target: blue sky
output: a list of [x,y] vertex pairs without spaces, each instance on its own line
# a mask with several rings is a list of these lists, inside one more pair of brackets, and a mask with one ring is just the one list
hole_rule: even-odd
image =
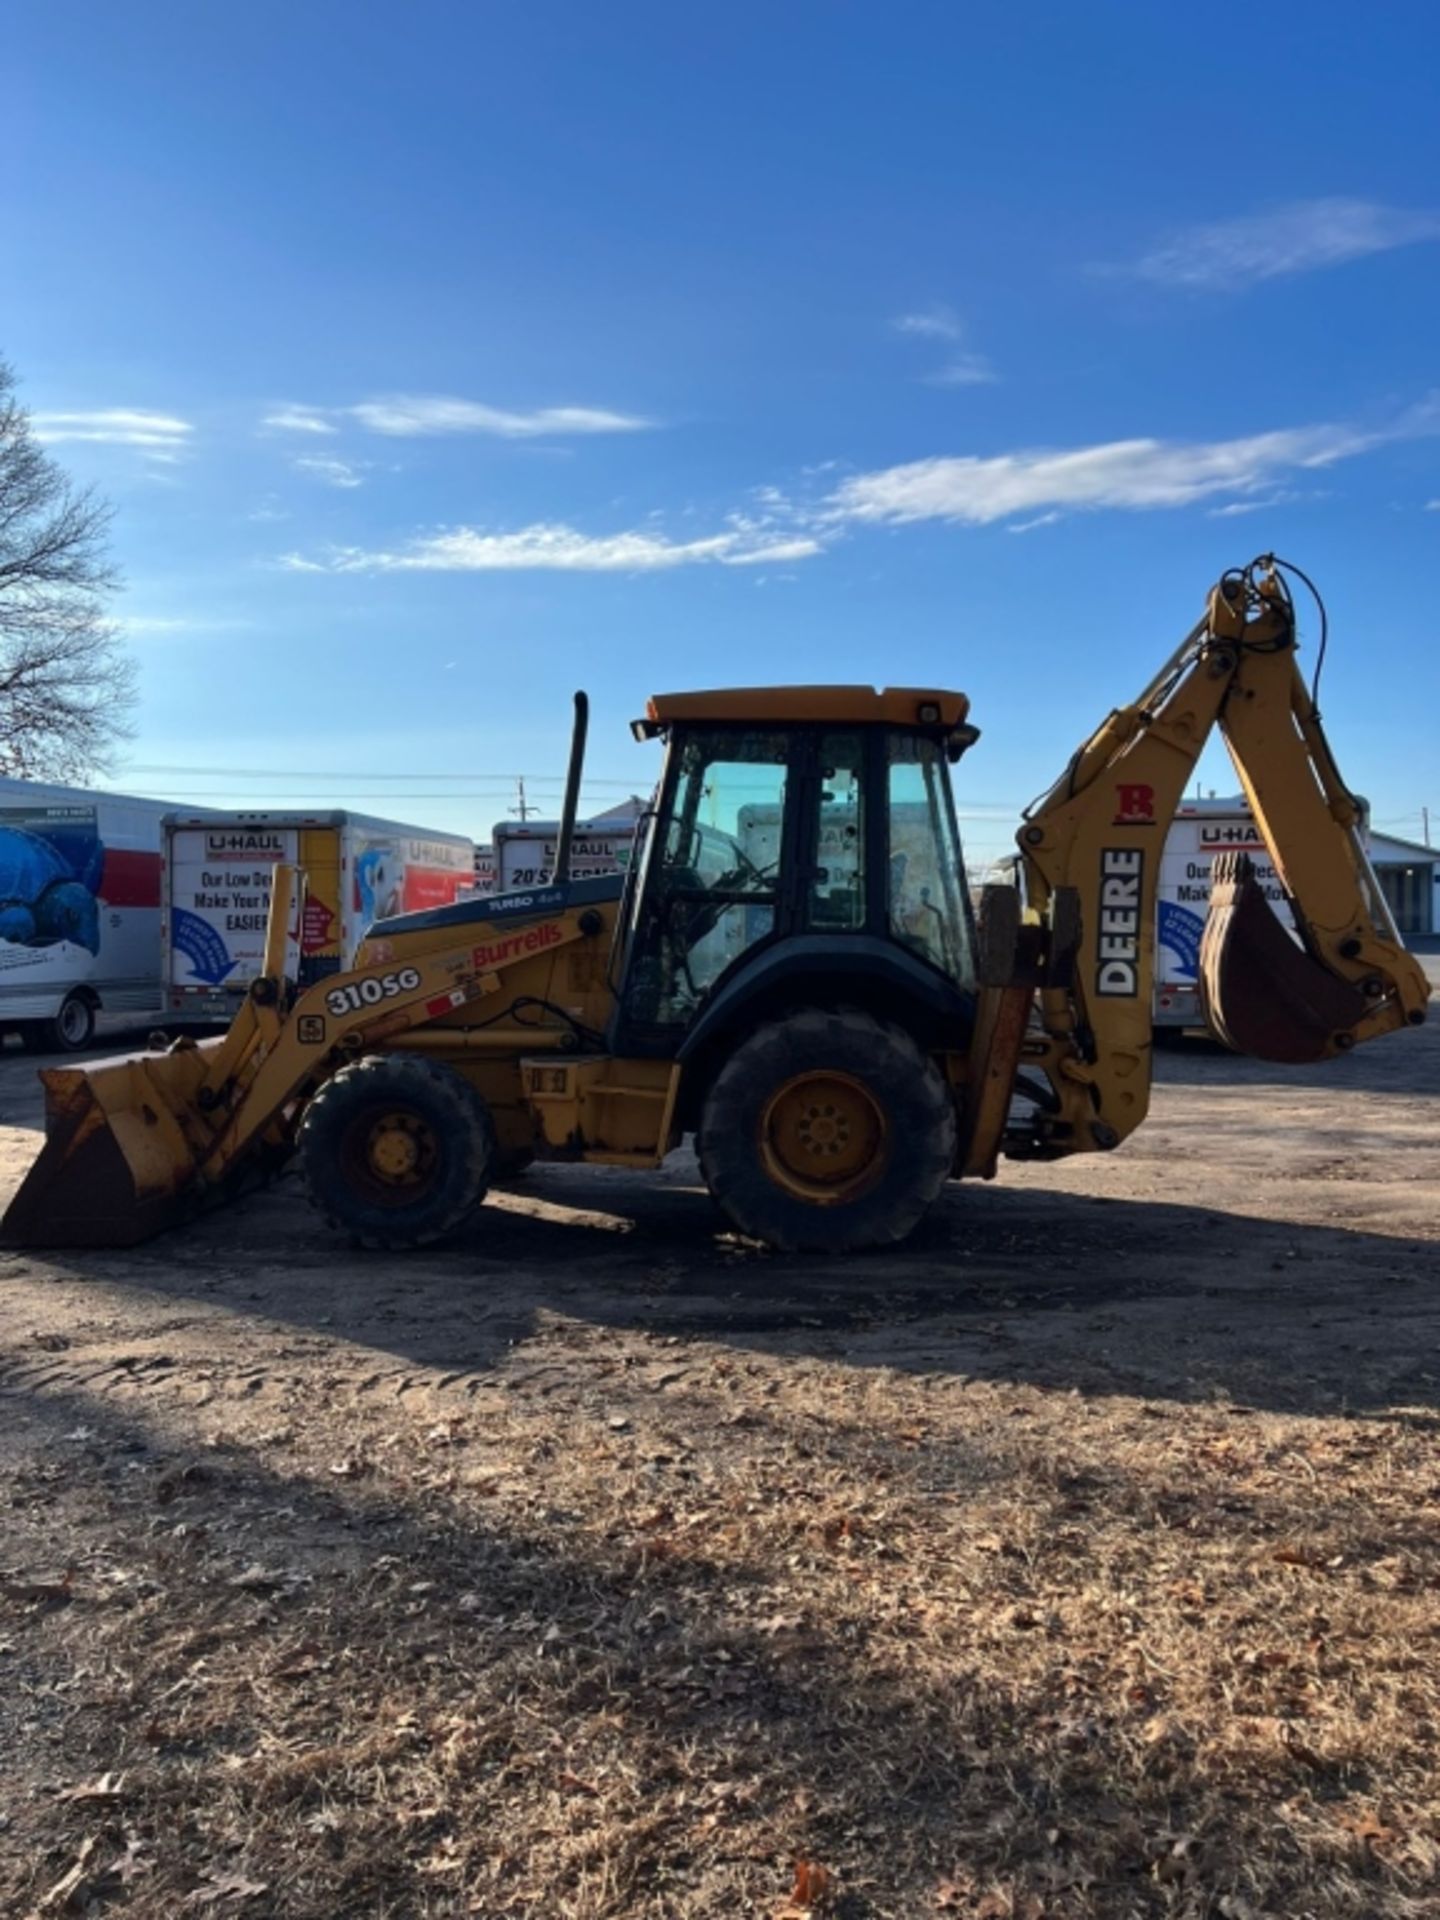
[[1440,18],[1432,7],[1086,5],[538,5],[94,4],[16,8],[0,152],[0,344],[55,455],[110,496],[144,698],[123,784],[218,803],[346,803],[479,833],[508,805],[511,774],[557,799],[571,687],[592,691],[591,805],[647,784],[656,762],[624,728],[652,688],[765,681],[849,680],[961,686],[984,738],[961,772],[973,854],[1003,851],[1015,812],[1190,625],[1220,571],[1274,547],[1315,574],[1332,608],[1324,705],[1346,775],[1402,833],[1440,802],[1435,756],[1440,588]]

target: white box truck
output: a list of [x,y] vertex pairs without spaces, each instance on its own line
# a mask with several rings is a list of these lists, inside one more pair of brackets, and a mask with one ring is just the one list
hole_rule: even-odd
[[18,1031],[29,1047],[70,1052],[93,1039],[97,1013],[158,1014],[162,1004],[160,921],[162,822],[168,802],[0,777],[0,1031]]
[[[549,885],[558,851],[559,821],[536,820],[527,822],[501,822],[495,826],[493,838],[493,882],[488,891],[499,893]],[[571,843],[569,872],[571,878],[588,878],[621,872],[629,859],[641,809],[636,809],[576,822]]]
[[280,863],[298,864],[307,873],[307,889],[294,935],[294,974],[303,986],[347,965],[359,940],[375,919],[450,903],[474,881],[474,847],[471,839],[345,811],[242,810],[207,814],[167,813],[164,823],[163,944],[166,1021],[228,1022],[261,968],[274,869]]

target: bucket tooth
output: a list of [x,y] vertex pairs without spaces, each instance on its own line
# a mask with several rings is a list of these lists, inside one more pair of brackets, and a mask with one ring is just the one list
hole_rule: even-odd
[[1216,1037],[1235,1052],[1282,1064],[1305,1064],[1325,1058],[1349,1045],[1349,1034],[1369,1008],[1363,993],[1335,975],[1294,939],[1274,914],[1247,854],[1217,854],[1213,870],[1209,913],[1201,945],[1200,968],[1201,999],[1208,1024]]

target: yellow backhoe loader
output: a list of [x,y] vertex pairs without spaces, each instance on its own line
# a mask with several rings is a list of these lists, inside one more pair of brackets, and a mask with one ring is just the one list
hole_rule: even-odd
[[961,693],[806,686],[653,697],[636,735],[666,742],[664,773],[624,880],[567,877],[586,731],[581,697],[553,885],[375,922],[349,968],[299,992],[286,976],[287,931],[304,895],[304,875],[281,868],[272,903],[266,968],[225,1037],[82,1068],[46,1070],[48,1141],[4,1218],[5,1237],[18,1246],[119,1245],[140,1240],[297,1155],[315,1202],[333,1224],[367,1246],[404,1249],[440,1240],[473,1214],[491,1183],[536,1156],[652,1168],[692,1132],[708,1189],[738,1231],[787,1250],[836,1251],[901,1240],[953,1177],[994,1175],[998,1160],[1114,1149],[1145,1118],[1151,1082],[1151,1008],[1156,882],[1165,834],[1207,737],[1219,725],[1293,911],[1298,939],[1280,927],[1243,859],[1219,872],[1202,951],[1203,996],[1214,1031],[1238,1050],[1285,1062],[1315,1061],[1425,1018],[1429,985],[1401,944],[1358,837],[1358,806],[1341,781],[1296,661],[1297,621],[1286,569],[1267,556],[1220,579],[1200,620],[1136,703],[1113,711],[1019,828],[1018,885],[987,888],[973,915],[955,822],[949,770],[977,737]]

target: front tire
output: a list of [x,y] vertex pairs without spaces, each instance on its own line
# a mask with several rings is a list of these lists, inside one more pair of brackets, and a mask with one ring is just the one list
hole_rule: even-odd
[[704,1103],[698,1141],[701,1171],[714,1198],[739,1231],[787,1252],[837,1252],[899,1243],[915,1228],[953,1171],[957,1132],[954,1103],[935,1064],[903,1029],[860,1012],[808,1009],[762,1026],[737,1049],[715,1080]]
[[417,1054],[369,1055],[341,1069],[313,1096],[298,1127],[297,1147],[312,1201],[329,1224],[348,1234],[355,1245],[399,1251],[431,1245],[453,1233],[483,1200],[495,1168],[496,1144],[489,1111],[477,1091],[456,1070]]

